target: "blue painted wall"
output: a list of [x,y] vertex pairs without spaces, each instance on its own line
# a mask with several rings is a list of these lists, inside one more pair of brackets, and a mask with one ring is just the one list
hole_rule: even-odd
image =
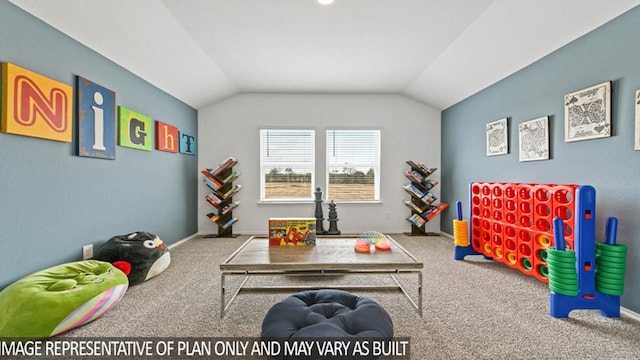
[[[154,151],[149,152],[117,147],[115,160],[76,157],[76,138],[72,144],[0,133],[0,289],[24,275],[62,262],[80,260],[82,246],[93,242],[95,250],[113,235],[139,230],[154,232],[170,244],[197,232],[196,212],[197,182],[197,156]],[[80,75],[116,92],[116,103],[175,126],[188,133],[197,134],[197,111],[165,93],[6,1],[0,1],[0,62],[10,62],[75,87],[75,76]],[[74,123],[74,139],[78,127]]]
[[[475,181],[588,184],[594,186],[597,192],[597,225],[598,241],[603,240],[606,217],[613,216],[619,217],[618,242],[628,245],[625,293],[621,299],[623,307],[640,313],[640,185],[640,151],[634,151],[634,102],[635,90],[640,88],[640,6],[628,12],[492,86],[445,110],[442,115],[442,200],[451,204],[461,199],[466,210],[469,205],[469,183]],[[568,143],[564,143],[564,95],[608,80],[612,80],[612,137]],[[518,162],[518,123],[546,115],[550,118],[550,141],[551,159],[546,161]],[[509,155],[487,157],[485,147],[485,123],[504,117],[509,117]],[[450,207],[441,217],[441,228],[447,233],[452,234],[452,221],[455,216],[455,207]]]

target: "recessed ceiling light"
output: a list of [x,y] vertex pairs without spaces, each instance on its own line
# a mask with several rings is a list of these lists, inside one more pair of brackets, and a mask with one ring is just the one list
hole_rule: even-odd
[[333,0],[318,0],[318,3],[322,5],[329,5],[333,3],[335,1]]

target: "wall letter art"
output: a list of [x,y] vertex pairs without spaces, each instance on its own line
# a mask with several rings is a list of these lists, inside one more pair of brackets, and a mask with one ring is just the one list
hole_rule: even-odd
[[152,151],[153,133],[153,120],[149,117],[136,112],[125,107],[119,106],[119,145],[125,147],[148,151]]
[[179,149],[180,153],[193,155],[197,154],[197,147],[196,136],[192,135],[182,132],[180,132],[180,145]]
[[115,112],[115,92],[105,88],[82,77],[77,76],[77,85],[76,90],[77,94],[78,142],[78,156],[107,159],[115,159],[116,135]]
[[177,153],[178,151],[178,128],[174,126],[156,120],[156,149],[162,151]]
[[72,87],[10,63],[2,63],[2,123],[0,128],[2,132],[66,142],[71,142],[72,126],[73,91]]

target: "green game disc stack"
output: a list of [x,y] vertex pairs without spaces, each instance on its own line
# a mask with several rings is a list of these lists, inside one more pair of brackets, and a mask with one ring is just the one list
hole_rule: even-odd
[[570,296],[574,296],[578,295],[578,287],[576,265],[576,255],[574,251],[568,250],[559,250],[552,248],[547,248],[547,257],[549,280],[549,289],[556,293]]
[[624,286],[624,277],[626,265],[626,257],[627,247],[624,245],[610,245],[603,242],[596,242],[596,291],[606,294],[620,296],[623,294]]

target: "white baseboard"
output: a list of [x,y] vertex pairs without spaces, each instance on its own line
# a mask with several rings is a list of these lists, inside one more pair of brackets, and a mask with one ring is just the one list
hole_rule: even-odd
[[621,316],[625,316],[634,320],[640,322],[640,314],[623,307],[620,307],[620,310]]
[[200,236],[200,234],[199,233],[195,233],[193,234],[180,240],[179,241],[168,246],[169,249],[171,249],[181,245],[196,237]]

